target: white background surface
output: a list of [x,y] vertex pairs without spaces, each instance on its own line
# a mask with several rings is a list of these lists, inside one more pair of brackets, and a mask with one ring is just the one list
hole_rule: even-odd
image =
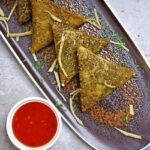
[[[10,142],[7,136],[6,137],[5,124],[7,115],[11,107],[18,101],[26,97],[33,96],[42,96],[39,91],[38,91],[30,80],[17,62],[13,56],[10,51],[2,41],[0,37],[0,150],[17,150]],[[136,41],[143,53],[150,53],[150,0],[108,0],[111,5],[128,30],[131,34],[134,40]],[[78,150],[76,149],[85,150],[91,150],[91,148],[81,141],[70,129],[64,122],[63,127],[61,135],[58,141],[51,150]],[[150,58],[146,57],[149,61],[150,64]],[[150,150],[150,148],[146,149]]]

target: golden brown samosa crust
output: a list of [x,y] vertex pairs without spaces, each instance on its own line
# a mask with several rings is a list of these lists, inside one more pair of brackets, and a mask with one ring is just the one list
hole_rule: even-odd
[[65,41],[63,46],[61,58],[64,69],[66,72],[68,76],[67,78],[59,67],[59,71],[61,82],[62,84],[66,85],[78,72],[77,53],[77,49],[78,45],[82,44],[83,45],[87,48],[89,48],[93,53],[97,53],[102,49],[106,47],[109,43],[109,40],[103,38],[90,35],[80,30],[77,30],[67,26],[55,24],[53,27],[54,37],[56,53],[58,54],[60,47],[62,34],[63,35],[65,36]]
[[33,53],[34,53],[47,46],[51,43],[52,43],[53,39],[52,26],[54,22],[56,22],[58,21],[53,18],[57,18],[60,23],[69,24],[67,25],[74,27],[72,28],[76,28],[80,26],[86,22],[86,20],[84,17],[74,13],[70,11],[63,7],[61,7],[57,5],[53,2],[49,0],[32,0],[32,12],[33,28],[32,43],[32,47],[31,49]]
[[81,93],[81,97],[82,111],[85,111],[90,108],[94,105],[104,97],[108,95],[114,89],[124,84],[125,83],[135,74],[133,70],[129,69],[130,68],[123,67],[117,64],[114,64],[106,60],[101,57],[96,55],[89,50],[81,46],[78,49],[78,55],[80,83]]

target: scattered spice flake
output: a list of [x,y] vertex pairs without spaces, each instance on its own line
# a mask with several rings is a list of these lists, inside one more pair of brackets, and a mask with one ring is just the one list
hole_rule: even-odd
[[66,110],[62,104],[58,101],[56,101],[55,106],[60,109],[64,111],[66,111]]
[[78,117],[75,113],[75,111],[73,105],[73,101],[75,97],[78,93],[76,93],[70,97],[70,109],[72,114],[78,123],[83,126],[83,123]]
[[147,88],[143,91],[150,93],[150,88]]
[[143,138],[139,135],[128,132],[125,131],[121,129],[115,127],[115,129],[124,135],[129,137],[138,139],[142,139]]
[[12,8],[9,15],[7,19],[7,21],[9,21],[12,15],[16,8],[17,4],[17,0],[16,0],[13,7]]
[[59,77],[58,72],[54,71],[54,73],[57,85],[59,92],[61,88],[60,80]]
[[8,32],[7,37],[12,37],[10,38],[17,37],[21,37],[28,36],[32,35],[32,31],[25,31],[27,32],[17,33],[9,33]]
[[37,62],[36,60],[34,66],[37,72],[40,72],[42,68],[41,67],[41,63],[38,59]]

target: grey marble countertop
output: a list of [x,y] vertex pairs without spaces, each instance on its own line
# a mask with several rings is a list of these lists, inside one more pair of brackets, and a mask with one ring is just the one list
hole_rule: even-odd
[[[7,47],[3,42],[0,37],[0,150],[17,150],[11,143],[8,138],[6,134],[5,126],[7,115],[11,107],[17,102],[21,99],[31,96],[42,96],[38,90],[27,76]],[[124,24],[133,38],[137,43],[141,50],[145,54],[150,52],[150,18],[149,20],[150,14],[150,0],[108,0],[108,1]],[[51,149],[54,150],[78,150],[76,149],[85,150],[91,150],[91,148],[79,139],[64,122],[60,138],[57,142]],[[150,57],[145,58],[147,59],[150,64]],[[150,150],[148,147],[147,150]]]

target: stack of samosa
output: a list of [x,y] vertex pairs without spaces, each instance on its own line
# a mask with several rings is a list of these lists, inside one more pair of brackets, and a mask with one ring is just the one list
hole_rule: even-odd
[[78,73],[78,69],[77,54],[77,49],[78,45],[82,45],[85,47],[90,49],[93,53],[97,54],[100,50],[104,48],[109,44],[109,40],[103,38],[90,35],[80,30],[77,30],[70,27],[58,24],[55,24],[53,27],[54,36],[55,46],[56,53],[58,54],[60,49],[62,35],[65,39],[63,44],[61,58],[63,66],[64,69],[67,75],[67,78],[64,74],[61,68],[59,68],[60,79],[62,84],[65,85]]
[[59,63],[59,72],[61,84],[65,86],[77,73],[79,73],[80,81],[80,85],[81,93],[80,91],[81,99],[82,111],[85,111],[90,108],[94,105],[100,100],[111,92],[116,88],[124,84],[134,75],[134,71],[130,69],[110,62],[102,58],[96,54],[105,47],[109,44],[109,40],[103,38],[90,35],[80,30],[75,29],[87,22],[87,19],[84,17],[69,11],[63,7],[61,7],[49,0],[32,0],[32,16],[33,26],[32,45],[31,49],[32,53],[34,53],[47,46],[54,40],[58,63]]

